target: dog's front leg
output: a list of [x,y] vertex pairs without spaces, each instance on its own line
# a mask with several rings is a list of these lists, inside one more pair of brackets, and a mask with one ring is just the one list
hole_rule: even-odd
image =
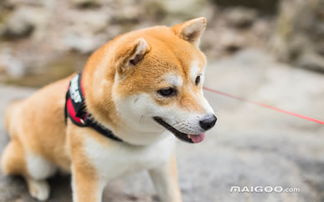
[[182,202],[180,189],[178,183],[177,168],[176,163],[176,159],[175,155],[172,155],[168,162],[167,162],[163,165],[149,170],[150,175],[157,192],[159,198],[161,202]]
[[88,165],[87,165],[76,163],[72,165],[72,182],[73,198],[73,202],[102,202],[102,195],[104,187],[104,184],[100,179],[96,173],[94,169],[93,169]]

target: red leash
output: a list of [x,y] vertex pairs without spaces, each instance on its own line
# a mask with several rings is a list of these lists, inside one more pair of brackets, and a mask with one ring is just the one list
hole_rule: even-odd
[[309,117],[299,114],[285,110],[269,105],[253,101],[248,100],[244,98],[236,96],[220,91],[216,90],[206,87],[204,87],[205,90],[210,92],[228,97],[245,102],[257,105],[261,107],[266,108],[279,112],[287,114],[303,119],[317,123],[322,124],[324,124],[324,121],[323,121]]

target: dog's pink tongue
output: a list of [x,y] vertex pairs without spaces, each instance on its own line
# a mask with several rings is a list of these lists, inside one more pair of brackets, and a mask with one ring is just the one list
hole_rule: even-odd
[[205,135],[206,134],[202,133],[198,135],[189,135],[190,139],[195,143],[199,143],[203,141],[205,137]]

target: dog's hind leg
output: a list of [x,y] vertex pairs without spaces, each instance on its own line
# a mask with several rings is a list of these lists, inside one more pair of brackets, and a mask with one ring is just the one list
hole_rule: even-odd
[[1,167],[4,174],[9,175],[24,175],[26,174],[26,170],[24,154],[22,146],[20,142],[14,139],[9,142],[9,143],[4,150],[2,155],[1,158]]
[[56,170],[56,167],[50,162],[40,155],[37,154],[32,152],[27,152],[26,155],[26,159],[27,175],[24,176],[26,180],[30,194],[35,198],[42,201],[47,200],[49,197],[50,191],[50,187],[46,180],[46,179],[54,174]]
[[48,199],[49,197],[50,191],[50,187],[47,181],[45,180],[36,180],[32,178],[28,177],[25,177],[25,179],[27,183],[28,189],[31,196],[41,201],[44,201]]
[[55,172],[55,167],[49,162],[43,158],[31,152],[26,152],[21,143],[16,139],[12,139],[5,149],[2,156],[1,165],[3,173],[7,175],[19,175],[24,177],[27,183],[30,194],[35,198],[39,200],[47,200],[49,196],[50,188],[45,179],[49,177]]

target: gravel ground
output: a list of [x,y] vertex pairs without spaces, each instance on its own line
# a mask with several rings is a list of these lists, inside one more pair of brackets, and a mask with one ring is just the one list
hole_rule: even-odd
[[[206,141],[197,145],[191,145],[179,142],[177,149],[181,190],[182,188],[184,202],[279,202],[317,202],[324,201],[324,126],[294,117],[282,114],[247,103],[243,103],[227,97],[206,92],[206,96],[212,104],[218,115],[218,122],[216,126],[208,135]],[[220,90],[252,100],[262,102],[316,118],[324,121],[324,80],[322,75],[277,63],[268,55],[258,50],[245,50],[230,58],[223,59],[209,64],[207,72],[206,86]],[[108,185],[104,194],[105,201],[116,202],[154,202],[154,191],[146,173],[140,173],[113,181]],[[30,202],[34,201],[28,194],[24,183],[20,178],[12,177],[5,177],[0,174],[0,202]],[[64,202],[71,201],[70,176],[58,176],[50,180],[52,187],[51,202]],[[34,90],[0,85],[0,122],[3,118],[3,111],[10,100],[29,95]],[[248,191],[241,193],[230,193],[230,186],[250,187],[261,186],[278,186],[295,189],[281,193],[273,192],[252,193]],[[8,140],[0,124],[0,152]]]

